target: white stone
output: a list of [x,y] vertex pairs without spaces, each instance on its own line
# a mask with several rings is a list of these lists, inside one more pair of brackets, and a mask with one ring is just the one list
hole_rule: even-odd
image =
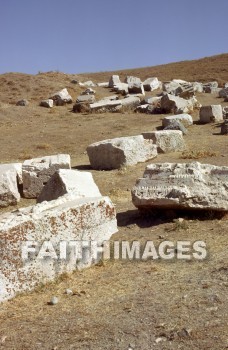
[[193,82],[193,88],[195,92],[202,93],[203,91],[203,84],[199,82]]
[[21,185],[23,183],[22,174],[22,163],[7,163],[5,164],[0,164],[0,171],[5,172],[3,171],[10,170],[16,170],[16,179],[19,185]]
[[187,100],[178,96],[176,96],[169,94],[165,94],[161,99],[161,110],[165,112],[166,113],[172,113],[176,114],[187,113],[192,112],[194,109],[194,104],[196,100],[197,99],[191,99]]
[[37,198],[44,186],[52,175],[54,174],[56,170],[61,169],[70,169],[71,165],[70,164],[70,156],[66,154],[59,154],[57,155],[47,156],[39,158],[30,159],[25,161],[22,166],[23,186],[23,193],[26,198]]
[[40,203],[44,201],[49,201],[54,200],[66,194],[71,194],[76,198],[91,197],[89,198],[96,197],[101,197],[101,194],[97,186],[94,181],[91,173],[87,172],[81,172],[76,170],[66,169],[58,169],[52,176],[47,183],[43,188],[39,196],[38,197],[37,202]]
[[52,95],[50,98],[53,99],[54,103],[57,105],[61,105],[67,103],[72,103],[72,98],[68,92],[69,91],[65,88],[61,90]]
[[157,77],[154,77],[146,79],[143,83],[144,89],[146,91],[152,91],[160,88],[160,84],[161,85]]
[[81,95],[77,97],[76,103],[94,103],[95,101],[95,96],[93,95]]
[[162,121],[162,126],[165,127],[169,125],[174,120],[180,121],[185,127],[187,127],[193,124],[193,120],[191,115],[187,114],[176,114],[178,115],[164,117]]
[[202,106],[200,109],[200,121],[201,123],[205,123],[218,122],[223,121],[223,113],[222,106],[220,105],[211,105],[209,106]]
[[122,108],[122,104],[120,100],[112,101],[114,100],[102,100],[89,105],[91,106],[90,107],[91,111],[107,112],[108,111],[116,111]]
[[40,106],[48,108],[52,108],[54,103],[53,99],[46,99],[48,100],[43,100],[40,102]]
[[83,83],[84,86],[93,87],[97,86],[91,81],[87,81]]
[[122,106],[128,106],[135,107],[139,105],[140,103],[140,98],[138,97],[132,96],[130,96],[125,98],[121,100],[120,99]]
[[132,82],[128,83],[128,90],[131,95],[131,93],[138,94],[142,94],[144,97],[145,93],[144,88],[142,83],[140,82]]
[[224,88],[228,88],[228,82],[224,84]]
[[0,208],[6,207],[10,205],[16,205],[20,200],[20,195],[18,190],[17,173],[16,167],[12,164],[1,164],[0,167]]
[[228,211],[228,167],[222,166],[217,166],[206,164],[201,164],[197,161],[192,163],[168,163],[152,164],[147,166],[142,179],[138,179],[135,186],[132,191],[132,198],[134,205],[138,208],[184,209],[199,209],[223,211]]
[[112,75],[110,78],[109,83],[109,87],[112,88],[117,84],[120,84],[121,82],[119,76],[120,75]]
[[148,97],[144,99],[144,101],[146,104],[157,105],[160,101],[162,97]]
[[[69,199],[67,195],[54,201],[41,203],[31,207],[20,209],[11,213],[4,214],[0,216],[0,244],[1,248],[0,255],[1,262],[0,277],[0,302],[10,299],[19,293],[32,290],[37,286],[48,282],[54,280],[62,274],[71,272],[75,270],[87,267],[99,261],[100,257],[96,255],[90,247],[92,242],[96,243],[100,246],[111,237],[114,233],[118,231],[117,226],[115,209],[112,203],[108,197],[73,199]],[[53,247],[51,258],[41,259],[38,254],[42,246],[45,251],[44,242],[49,247]],[[82,251],[82,256],[73,254],[76,248],[71,244],[73,243],[81,245],[84,240],[84,244]],[[67,254],[60,259],[60,244],[66,241]],[[26,258],[26,242],[30,242],[29,246],[33,245],[35,252],[30,252]],[[89,249],[84,245],[88,242]]]
[[102,169],[106,170],[111,169],[117,169],[123,166],[134,165],[140,162],[144,162],[157,156],[157,147],[149,141],[144,139],[142,135],[137,135],[139,136],[123,137],[113,139],[105,140],[92,144],[87,147],[87,151],[92,168],[97,169]]
[[117,92],[117,93],[124,94],[125,94],[125,95],[129,93],[128,86],[128,84],[124,83],[117,83],[119,84],[115,84],[113,88],[113,90]]
[[182,131],[176,130],[162,130],[160,131],[156,131],[146,132],[142,133],[143,137],[146,139],[152,140],[155,145],[156,143],[158,153],[166,153],[171,152],[182,151],[186,148],[184,138],[183,140],[183,135]]
[[103,82],[101,83],[97,83],[97,86],[107,88],[105,87],[109,87],[109,82]]

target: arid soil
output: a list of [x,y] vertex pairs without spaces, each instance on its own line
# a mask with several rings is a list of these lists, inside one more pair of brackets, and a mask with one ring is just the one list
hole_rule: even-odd
[[[131,203],[131,190],[137,178],[141,176],[148,162],[112,171],[95,171],[90,168],[86,148],[90,143],[104,139],[120,136],[136,135],[160,127],[163,115],[136,114],[130,110],[123,113],[83,114],[72,113],[72,105],[50,109],[39,107],[40,100],[65,87],[75,99],[85,89],[71,83],[72,78],[84,81],[90,78],[95,82],[107,80],[111,73],[88,74],[83,76],[51,72],[32,76],[14,73],[0,75],[0,159],[2,163],[20,161],[32,157],[61,153],[67,153],[71,155],[73,167],[83,171],[91,171],[103,195],[109,195],[116,205],[119,232],[113,236],[111,240],[128,241],[139,240],[143,243],[150,239],[156,246],[163,240],[178,241],[176,240],[204,241],[207,246],[208,258],[202,261],[154,260],[141,261],[117,260],[105,261],[91,268],[73,273],[45,286],[41,286],[35,291],[18,297],[0,305],[0,348],[21,350],[34,349],[56,350],[81,349],[138,349],[143,350],[162,349],[217,350],[228,349],[228,302],[227,215],[215,215],[211,212],[201,213],[186,213],[160,212],[145,216],[138,212]],[[218,165],[228,165],[228,137],[220,135],[219,124],[198,125],[198,111],[194,111],[193,117],[195,122],[185,137],[188,151],[184,154],[180,153],[161,154],[151,162],[187,162],[196,161]],[[121,72],[122,76],[132,74],[144,78],[154,75],[164,80],[175,78],[203,81],[218,80],[224,82],[228,81],[228,55],[220,55],[199,63],[183,62],[176,64],[175,69],[171,65]],[[218,104],[226,105],[222,100],[211,94],[198,94],[197,98],[203,105]],[[108,89],[95,87],[97,98],[114,94]],[[20,98],[27,98],[30,102],[29,106],[25,107],[14,106]],[[47,303],[53,295],[60,299],[57,305],[51,306]],[[22,199],[19,206],[31,205],[35,201]],[[180,225],[174,220],[179,217],[185,218],[184,224]],[[65,295],[66,287],[74,290],[74,295]],[[15,208],[6,208],[0,212],[11,210]],[[155,91],[147,95],[156,95]]]

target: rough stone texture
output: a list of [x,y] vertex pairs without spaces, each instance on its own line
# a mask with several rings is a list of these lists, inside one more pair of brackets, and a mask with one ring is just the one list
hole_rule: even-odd
[[227,88],[221,89],[219,92],[219,97],[224,98],[226,98],[228,95],[228,86]]
[[122,106],[121,100],[102,100],[95,103],[91,104],[90,105],[90,109],[91,111],[104,112],[114,112],[119,110],[123,107]]
[[166,153],[170,152],[183,151],[185,148],[185,140],[184,142],[182,131],[176,130],[161,130],[163,131],[158,131],[146,132],[142,133],[143,137],[146,139],[152,140],[155,145],[156,143],[158,153]]
[[65,88],[61,90],[52,95],[50,98],[53,99],[54,103],[54,104],[59,105],[57,106],[63,105],[67,103],[72,103],[72,98],[68,92],[66,88]]
[[147,113],[148,106],[151,106],[148,104],[143,104],[136,107],[136,112],[143,113]]
[[101,83],[97,83],[97,86],[107,88],[105,87],[109,87],[109,82],[103,82]]
[[120,79],[118,75],[112,75],[110,78],[109,83],[109,87],[112,88],[117,84],[120,84],[121,83]]
[[79,84],[82,86],[95,87],[96,85],[91,81],[86,81],[86,82]]
[[128,89],[129,93],[140,94],[145,95],[145,93],[143,85],[141,82],[131,82],[129,83],[128,84]]
[[5,164],[0,164],[0,171],[5,172],[3,171],[10,170],[14,170],[12,171],[16,170],[16,179],[18,184],[21,185],[23,183],[22,174],[22,163],[7,163]]
[[170,120],[168,125],[163,129],[166,130],[178,130],[182,131],[182,132],[185,136],[188,132],[186,128],[184,126],[179,120],[173,119],[174,120]]
[[169,94],[182,97],[182,98],[186,98],[188,99],[193,96],[194,96],[194,89],[193,84],[182,80],[176,80],[178,79],[168,82],[164,82],[163,85],[163,91],[165,91]]
[[218,122],[223,121],[223,113],[222,106],[220,105],[211,105],[209,106],[202,106],[200,109],[200,121],[201,123],[205,123]]
[[199,82],[193,82],[193,88],[195,92],[202,93],[203,91],[203,84]]
[[191,116],[192,115],[186,114],[176,114],[178,115],[164,117],[162,120],[162,125],[164,128],[171,124],[174,120],[179,121],[185,126],[189,126],[193,124],[193,120]]
[[95,96],[93,95],[81,95],[77,97],[76,103],[94,103],[95,101]]
[[1,164],[0,167],[0,208],[6,207],[10,205],[16,205],[20,200],[20,195],[18,189],[17,172],[16,167],[12,164]]
[[124,82],[127,84],[140,84],[142,83],[140,78],[132,76],[128,76],[126,77]]
[[137,107],[139,104],[140,106],[140,99],[139,97],[131,96],[129,97],[127,97],[121,100],[118,100],[121,102],[122,106]]
[[210,82],[203,84],[203,91],[207,93],[211,93],[212,89],[214,88],[218,88],[218,82],[216,81],[212,81],[214,82]]
[[54,200],[66,194],[72,194],[76,198],[91,197],[89,198],[96,197],[100,197],[101,194],[97,186],[94,181],[91,173],[87,172],[81,172],[76,170],[64,169],[58,169],[54,174],[48,181],[46,185],[43,188],[37,200],[37,203],[40,203],[44,201],[49,201]]
[[53,99],[46,99],[48,100],[43,100],[40,102],[40,106],[48,108],[52,108],[54,103]]
[[38,158],[30,159],[32,160],[27,160],[23,163],[22,167],[23,185],[23,193],[26,198],[37,198],[44,186],[50,178],[55,172],[56,170],[61,169],[70,169],[71,165],[70,164],[70,156],[66,154],[58,154],[60,155],[55,155]]
[[91,88],[87,88],[86,90],[81,93],[81,95],[95,95],[96,91]]
[[173,113],[177,114],[184,113],[188,113],[194,110],[194,104],[192,99],[188,100],[181,98],[181,97],[168,94],[165,94],[161,99],[161,110],[165,112],[166,113]]
[[23,100],[19,100],[16,105],[19,106],[25,106],[29,105],[29,101],[25,99],[21,99]]
[[137,180],[136,184],[132,191],[132,198],[134,205],[139,208],[190,209],[200,209],[222,211],[228,211],[228,167],[222,166],[221,167],[207,164],[201,164],[198,162],[180,164],[176,163],[172,163],[152,164],[146,167],[143,178]]
[[160,88],[161,83],[159,81],[157,77],[154,77],[146,79],[143,83],[144,89],[146,91],[152,91]]
[[148,97],[144,99],[143,103],[147,104],[156,105],[159,103],[162,97],[161,96],[159,97]]
[[227,135],[228,133],[228,120],[225,120],[221,126],[221,134],[223,135]]
[[226,106],[222,108],[223,112],[223,117],[224,119],[228,118],[228,106]]
[[121,94],[125,95],[129,93],[128,86],[128,84],[124,83],[117,83],[119,84],[115,84],[113,88],[113,92],[114,91]]
[[[109,240],[113,233],[118,231],[117,226],[115,209],[112,203],[108,197],[75,199],[64,196],[54,201],[41,203],[31,207],[20,209],[11,213],[7,213],[0,216],[0,244],[1,248],[0,255],[1,264],[0,281],[0,302],[11,298],[20,292],[31,291],[35,286],[46,283],[57,278],[61,274],[70,272],[76,269],[87,267],[99,260],[100,256],[96,257],[93,250],[84,247],[82,251],[82,259],[74,254],[75,248],[70,246],[70,242],[88,242],[89,244],[94,240],[100,247],[104,241]],[[38,256],[39,250],[44,242],[50,242],[54,248],[57,259],[53,258],[39,259]],[[27,241],[36,242],[34,253],[29,253],[27,260],[22,254],[22,250]],[[65,240],[67,249],[66,259],[60,259],[59,249],[60,245]]]
[[157,156],[157,146],[152,144],[152,142],[144,139],[142,135],[137,136],[116,138],[102,141],[92,144],[87,147],[87,152],[89,157],[90,163],[93,169],[102,169],[106,170],[111,169],[117,169],[123,166],[134,165],[140,162],[144,162]]

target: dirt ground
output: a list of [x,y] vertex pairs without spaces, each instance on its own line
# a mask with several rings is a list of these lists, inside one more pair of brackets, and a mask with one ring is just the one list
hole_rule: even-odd
[[[93,349],[138,349],[143,350],[162,349],[217,350],[228,349],[228,303],[227,216],[215,216],[210,213],[178,213],[169,215],[161,212],[151,216],[142,215],[132,205],[130,191],[138,177],[142,176],[146,165],[153,162],[187,162],[196,161],[218,165],[228,165],[228,137],[219,135],[220,127],[216,124],[198,125],[198,110],[193,115],[195,122],[185,137],[188,150],[188,158],[183,157],[182,153],[161,154],[152,161],[112,171],[94,171],[90,167],[85,148],[92,142],[119,136],[137,135],[160,126],[163,115],[153,115],[139,114],[129,111],[123,113],[81,114],[71,113],[72,105],[47,109],[38,106],[38,101],[45,98],[60,88],[67,87],[74,99],[84,89],[69,82],[77,76],[68,76],[61,73],[40,74],[34,77],[12,73],[0,76],[0,158],[2,163],[20,161],[32,157],[63,153],[70,153],[72,160],[72,167],[84,171],[91,171],[103,195],[109,195],[116,205],[119,232],[113,236],[112,240],[143,241],[152,240],[156,246],[163,240],[189,240],[193,242],[199,239],[206,242],[208,254],[207,260],[201,261],[192,260],[188,262],[175,260],[169,262],[160,260],[134,261],[107,261],[85,270],[75,272],[26,295],[21,295],[14,299],[0,305],[0,348],[13,350],[42,349],[48,350]],[[203,105],[224,103],[214,95],[200,94],[196,96]],[[15,102],[21,98],[28,98],[31,104],[26,107],[15,106]],[[95,88],[99,97],[113,94],[109,89]],[[175,222],[175,217],[185,217],[185,225],[179,227]],[[47,303],[53,295],[60,299],[57,305],[51,306]],[[35,201],[22,199],[19,206],[28,206]],[[66,288],[73,289],[75,295],[65,295]],[[197,151],[201,151],[197,159],[193,159]],[[7,211],[15,208],[7,208],[0,211]]]

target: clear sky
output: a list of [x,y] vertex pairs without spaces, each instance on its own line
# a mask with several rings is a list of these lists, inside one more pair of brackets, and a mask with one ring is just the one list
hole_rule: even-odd
[[183,60],[188,60],[228,52],[227,26],[228,20],[228,0],[0,0],[0,73],[11,72],[38,73],[53,70],[57,70],[67,73],[94,72],[156,65],[166,63]]

